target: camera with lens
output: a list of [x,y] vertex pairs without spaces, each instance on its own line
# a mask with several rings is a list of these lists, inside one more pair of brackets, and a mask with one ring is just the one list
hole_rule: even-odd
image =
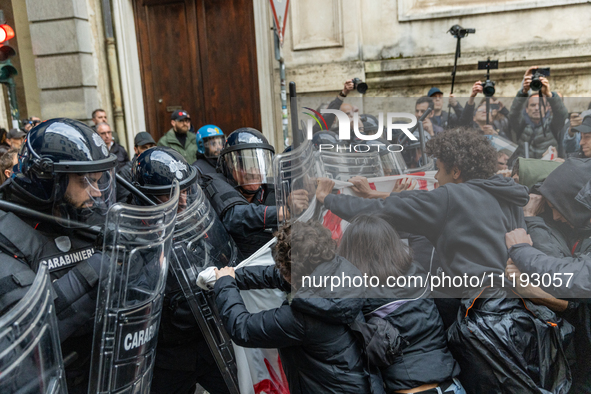
[[482,83],[483,90],[483,94],[487,97],[492,97],[495,93],[495,82],[490,80],[490,69],[498,69],[498,60],[492,60],[488,59],[487,61],[478,61],[478,70],[483,69],[487,70],[487,74],[485,82]]
[[458,25],[453,25],[450,29],[449,31],[452,35],[453,36],[457,38],[462,38],[466,37],[466,36],[471,33],[473,34],[477,31],[476,30],[472,28],[464,28]]
[[494,96],[495,92],[495,82],[490,80],[486,80],[486,81],[482,83],[483,91],[483,95],[484,93],[485,97],[490,97]]
[[359,78],[353,78],[352,81],[354,85],[354,88],[361,94],[365,94],[368,89],[368,85]]
[[542,89],[543,85],[542,80],[541,82],[540,77],[549,77],[550,75],[550,68],[539,68],[535,70],[533,70],[532,80],[530,84],[530,88],[534,91],[539,91]]

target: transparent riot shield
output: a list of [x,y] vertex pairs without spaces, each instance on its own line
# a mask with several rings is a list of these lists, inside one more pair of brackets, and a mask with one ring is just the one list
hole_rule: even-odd
[[306,141],[301,145],[292,151],[283,153],[275,156],[274,161],[274,167],[276,202],[278,208],[283,210],[289,212],[289,215],[284,215],[285,219],[280,225],[290,220],[300,219],[301,220],[307,220],[311,218],[311,214],[314,210],[315,202],[316,178],[324,176],[327,176],[322,162],[319,158],[319,152],[316,152],[313,145],[310,141]]
[[197,278],[200,272],[207,268],[212,267],[222,268],[226,266],[236,266],[239,261],[239,253],[236,246],[198,185],[195,185],[194,198],[193,203],[183,211],[178,214],[174,235],[172,261],[171,267],[181,287],[193,314],[203,334],[220,370],[228,388],[231,393],[239,394],[236,362],[232,347],[231,339],[225,330],[215,304],[215,297],[212,291],[206,292],[197,286]]
[[176,181],[170,199],[165,203],[155,206],[145,207],[117,204],[109,209],[105,226],[102,271],[99,286],[92,354],[89,393],[148,393],[151,382],[168,265],[180,191]]
[[325,172],[324,176],[337,180],[346,181],[352,177],[356,176],[371,177],[379,177],[384,176],[384,171],[379,153],[375,152],[360,153],[326,152],[320,152],[320,160],[322,161]]
[[57,320],[50,285],[47,266],[41,265],[32,285],[25,297],[18,302],[9,312],[0,318],[0,393],[37,394],[52,394],[67,393],[63,363],[58,333]]

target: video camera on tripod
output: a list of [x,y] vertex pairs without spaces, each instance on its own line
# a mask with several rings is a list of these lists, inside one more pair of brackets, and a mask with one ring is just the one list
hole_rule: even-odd
[[462,38],[466,37],[470,33],[474,34],[476,31],[476,29],[470,28],[464,28],[458,25],[453,25],[448,32],[452,34],[455,38]]

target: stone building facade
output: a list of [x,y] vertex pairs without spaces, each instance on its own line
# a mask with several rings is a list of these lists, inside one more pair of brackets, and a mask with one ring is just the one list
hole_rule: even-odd
[[[447,31],[454,23],[477,31],[462,40],[462,55],[459,60],[455,91],[458,96],[467,96],[474,81],[483,78],[483,72],[476,67],[478,60],[499,59],[499,70],[493,71],[498,96],[512,97],[516,93],[525,69],[532,65],[551,67],[552,88],[569,97],[585,97],[591,92],[591,30],[587,27],[591,16],[591,3],[584,0],[291,0],[283,51],[287,72],[287,81],[295,81],[300,95],[333,95],[341,89],[344,81],[357,76],[369,84],[368,96],[422,96],[432,85],[449,92],[456,41]],[[65,116],[87,121],[95,108],[104,108],[112,121],[119,110],[122,121],[118,131],[126,146],[146,125],[133,3],[139,0],[3,0],[1,5],[12,3],[14,15],[28,116],[39,115],[43,118]],[[267,0],[253,0],[256,48],[252,48],[252,57],[256,55],[262,129],[276,147],[282,149],[281,113],[278,63],[275,59],[271,11]],[[116,51],[115,64],[109,56],[108,24],[112,26]]]

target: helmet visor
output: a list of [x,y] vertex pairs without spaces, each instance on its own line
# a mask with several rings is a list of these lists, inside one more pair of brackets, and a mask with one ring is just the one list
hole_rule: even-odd
[[111,169],[99,172],[79,173],[61,173],[56,179],[58,185],[54,189],[54,215],[67,220],[83,223],[89,225],[102,225],[105,219],[105,215],[109,207],[114,203],[116,198],[115,187],[115,169]]
[[[178,207],[177,213],[180,215],[187,210],[187,208],[193,205],[198,197],[200,191],[197,183],[193,181],[193,183],[184,189],[180,191]],[[154,195],[154,199],[159,203],[163,203],[168,202],[174,190],[171,184],[170,190],[170,194]]]
[[272,158],[273,154],[270,150],[257,148],[232,151],[224,154],[223,159],[230,173],[237,185],[243,187],[248,186],[257,188],[264,184],[273,184],[272,169]]
[[214,158],[219,156],[222,149],[223,149],[225,138],[221,134],[217,136],[207,137],[203,139],[204,149],[204,153],[205,157],[210,158]]
[[[235,266],[239,258],[238,249],[198,185],[196,183],[191,191],[189,198],[191,202],[186,209],[177,215],[174,238],[176,256],[183,266],[192,267],[197,274],[207,267],[213,266],[220,268],[227,266]],[[185,272],[189,271],[185,267]]]

